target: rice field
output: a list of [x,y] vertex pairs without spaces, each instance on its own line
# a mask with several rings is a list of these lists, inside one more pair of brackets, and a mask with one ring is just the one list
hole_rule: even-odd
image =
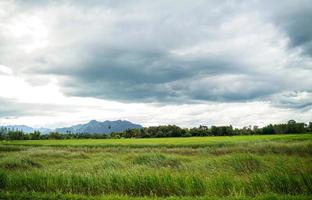
[[271,199],[312,199],[312,134],[303,134],[301,135],[284,135],[213,137],[168,138],[145,139],[53,140],[17,141],[0,141],[0,199],[159,199]]
[[145,146],[150,147],[154,146],[157,147],[161,146],[168,147],[179,147],[183,146],[190,147],[201,147],[213,145],[222,145],[255,142],[271,141],[282,140],[284,141],[289,140],[293,141],[302,140],[312,140],[312,134],[289,134],[285,135],[256,135],[234,136],[218,136],[196,137],[188,137],[166,138],[151,138],[111,139],[79,139],[57,140],[30,140],[0,141],[0,144],[13,145],[21,145],[44,146],[108,146],[145,147]]

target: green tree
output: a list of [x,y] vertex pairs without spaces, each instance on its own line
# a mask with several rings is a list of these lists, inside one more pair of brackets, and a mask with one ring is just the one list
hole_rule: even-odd
[[38,131],[34,131],[34,132],[29,134],[29,139],[32,140],[39,140],[40,138],[41,133]]
[[62,139],[62,135],[60,133],[56,132],[50,132],[48,135],[48,139]]

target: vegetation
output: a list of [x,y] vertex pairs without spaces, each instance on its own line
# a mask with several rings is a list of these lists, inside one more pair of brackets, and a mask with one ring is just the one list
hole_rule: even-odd
[[71,133],[69,132],[65,133],[51,132],[48,134],[42,134],[38,131],[34,131],[33,133],[26,134],[19,130],[11,130],[4,127],[0,128],[0,140],[22,140],[55,139],[98,139],[121,138],[150,138],[173,137],[180,137],[203,136],[222,136],[245,135],[259,135],[278,134],[305,133],[312,132],[312,122],[309,122],[309,124],[302,123],[298,123],[293,120],[289,120],[287,124],[277,124],[273,125],[271,124],[262,128],[258,128],[257,126],[251,127],[252,126],[241,128],[234,128],[230,125],[231,126],[211,126],[210,128],[206,126],[201,126],[189,129],[185,128],[181,128],[175,125],[154,126],[137,129],[128,129],[123,132],[114,132],[109,134],[89,133]]
[[286,135],[228,136],[172,138],[135,139],[73,140],[25,140],[3,141],[0,144],[0,199],[159,199],[252,199],[312,199],[312,134],[288,134]]
[[[156,149],[161,147],[172,148],[180,147],[181,148],[187,148],[216,147],[221,147],[226,150],[229,146],[233,146],[232,149],[235,148],[243,149],[251,144],[254,146],[245,150],[252,151],[265,146],[265,151],[273,151],[277,148],[283,148],[283,150],[310,151],[306,149],[304,144],[294,142],[295,141],[301,141],[311,140],[311,134],[286,134],[284,135],[259,135],[237,136],[224,136],[202,137],[188,137],[166,138],[135,138],[113,139],[81,139],[59,140],[8,140],[0,141],[0,144],[4,144],[7,145],[0,148],[6,148],[5,151],[15,151],[21,148],[26,148],[23,146],[43,146],[74,147],[118,147],[143,148],[147,147]],[[275,143],[272,146],[272,141],[284,141],[286,142],[279,144]],[[285,141],[292,141],[291,146],[297,148],[290,148],[289,144]],[[281,147],[277,146],[281,144]],[[257,145],[262,144],[262,146]]]

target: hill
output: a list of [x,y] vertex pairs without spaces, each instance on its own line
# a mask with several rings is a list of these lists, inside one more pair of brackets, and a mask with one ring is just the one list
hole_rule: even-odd
[[62,133],[103,133],[107,134],[113,132],[121,132],[127,129],[132,128],[142,128],[142,126],[138,124],[135,124],[131,122],[125,120],[121,120],[111,121],[107,120],[102,122],[94,120],[91,120],[91,121],[85,124],[80,124],[68,127],[60,128],[58,128],[54,131]]

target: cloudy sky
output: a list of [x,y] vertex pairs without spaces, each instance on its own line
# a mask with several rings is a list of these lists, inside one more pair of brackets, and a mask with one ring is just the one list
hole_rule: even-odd
[[270,123],[284,122],[290,119],[307,122],[312,120],[312,5],[310,0],[275,1],[263,0],[230,0],[226,1],[212,0],[163,0],[153,1],[89,0],[62,0],[46,1],[42,0],[22,1],[0,0],[0,124],[24,124],[36,127],[42,126],[51,128],[86,122],[92,119],[101,120],[124,119],[147,126],[162,124],[176,124],[186,128],[201,124],[212,125],[231,124],[239,127],[252,124],[261,126]]

